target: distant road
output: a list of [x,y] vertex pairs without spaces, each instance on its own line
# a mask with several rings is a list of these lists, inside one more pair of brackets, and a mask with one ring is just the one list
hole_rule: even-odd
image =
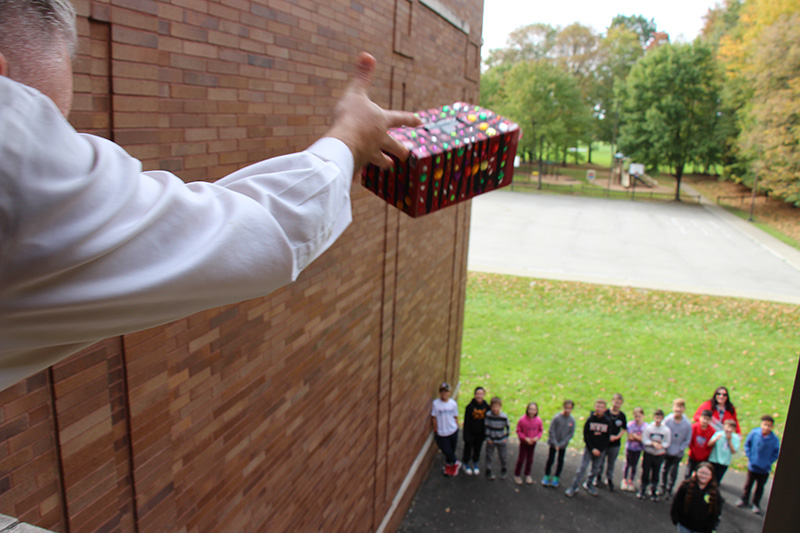
[[708,205],[648,202],[513,192],[501,190],[473,198],[468,270],[501,273],[540,278],[567,280],[713,295],[739,297],[800,304],[800,253],[757,228],[716,206]]

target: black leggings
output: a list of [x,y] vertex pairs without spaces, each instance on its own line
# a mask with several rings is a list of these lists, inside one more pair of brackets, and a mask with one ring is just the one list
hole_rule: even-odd
[[462,462],[466,465],[470,463],[479,463],[482,446],[485,438],[484,434],[470,434],[464,431],[464,444]]
[[557,454],[557,463],[556,470],[554,476],[556,477],[560,477],[563,469],[565,452],[565,448],[558,449],[554,446],[550,446],[547,460],[545,470],[545,475],[549,477],[551,470],[552,466]]
[[626,461],[623,478],[629,481],[633,481],[635,479],[637,467],[642,451],[640,450],[634,451],[630,450],[626,450]]

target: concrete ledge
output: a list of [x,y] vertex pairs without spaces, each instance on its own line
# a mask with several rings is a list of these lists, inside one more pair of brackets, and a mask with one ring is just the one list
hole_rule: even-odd
[[48,530],[43,529],[26,523],[20,522],[15,518],[0,514],[0,533],[53,533]]

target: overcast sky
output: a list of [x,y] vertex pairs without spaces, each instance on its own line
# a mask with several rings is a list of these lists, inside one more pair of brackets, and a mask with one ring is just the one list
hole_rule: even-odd
[[667,32],[673,42],[682,36],[684,40],[691,41],[698,35],[703,25],[703,17],[709,8],[716,4],[718,0],[484,0],[483,36],[484,42],[483,53],[484,57],[491,48],[499,48],[505,46],[508,34],[517,27],[539,22],[545,23],[555,26],[566,26],[576,21],[592,27],[599,32],[604,32],[615,15],[643,15],[648,19],[653,18],[659,31]]

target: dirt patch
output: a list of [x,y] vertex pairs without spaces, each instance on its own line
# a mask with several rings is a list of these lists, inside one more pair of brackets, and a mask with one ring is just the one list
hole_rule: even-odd
[[[751,190],[740,184],[727,181],[719,181],[714,177],[699,175],[684,175],[684,182],[695,188],[709,200],[724,206],[732,207],[749,213],[751,202]],[[795,240],[800,242],[800,210],[781,200],[761,195],[757,195],[755,200],[754,217],[757,222],[765,223]]]

